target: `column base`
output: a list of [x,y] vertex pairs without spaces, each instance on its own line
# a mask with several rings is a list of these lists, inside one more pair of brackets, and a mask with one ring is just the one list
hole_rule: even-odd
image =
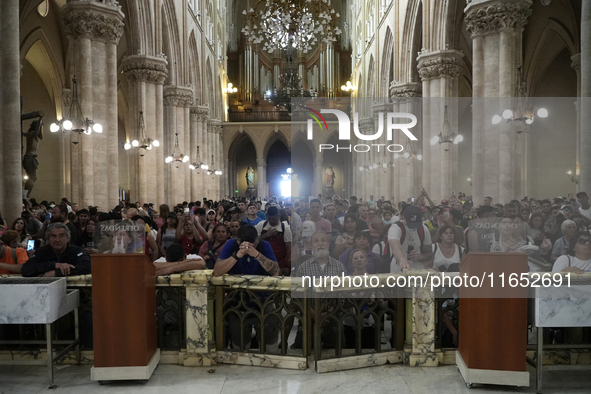
[[144,366],[114,367],[91,367],[91,380],[94,381],[130,380],[149,380],[149,379],[156,368],[160,360],[160,349],[156,349],[156,350],[148,365]]
[[463,359],[459,351],[456,351],[456,360],[457,366],[464,380],[469,387],[474,383],[514,386],[521,387],[529,387],[530,375],[528,371],[510,371],[494,370],[476,369],[468,368]]
[[436,353],[431,353],[429,354],[410,354],[409,359],[409,366],[432,367],[437,367],[439,364],[439,359]]

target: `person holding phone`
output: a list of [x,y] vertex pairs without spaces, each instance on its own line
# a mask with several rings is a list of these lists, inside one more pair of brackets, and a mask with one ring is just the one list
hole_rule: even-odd
[[13,230],[17,232],[19,236],[19,240],[18,245],[19,247],[26,248],[28,244],[28,241],[32,239],[32,237],[27,233],[25,220],[22,218],[17,218],[13,223],[11,227],[11,230]]

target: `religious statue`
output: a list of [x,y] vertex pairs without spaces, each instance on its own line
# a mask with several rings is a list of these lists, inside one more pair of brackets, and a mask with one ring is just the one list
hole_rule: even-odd
[[333,187],[335,182],[336,176],[332,166],[328,166],[330,167],[326,169],[326,186],[328,186]]
[[32,122],[27,132],[23,132],[22,134],[26,139],[26,150],[22,160],[22,164],[28,178],[25,184],[24,188],[27,192],[27,198],[29,197],[33,188],[34,184],[37,179],[37,169],[39,165],[37,158],[37,153],[36,153],[39,140],[43,139],[43,126],[42,117],[40,117]]
[[247,189],[248,188],[254,188],[254,172],[253,168],[249,166],[246,172]]

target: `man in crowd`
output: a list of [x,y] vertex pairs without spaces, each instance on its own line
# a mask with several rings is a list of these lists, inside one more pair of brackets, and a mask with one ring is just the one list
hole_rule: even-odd
[[311,238],[311,248],[313,253],[311,258],[301,264],[296,271],[294,276],[297,277],[308,276],[312,277],[333,276],[341,276],[344,272],[346,275],[346,270],[343,264],[338,260],[329,255],[329,239],[327,234],[322,231],[316,231]]
[[237,207],[239,212],[239,219],[240,221],[244,221],[247,217],[247,213],[246,211],[247,205],[246,207],[246,202],[242,201],[240,201],[237,203]]
[[430,261],[433,255],[431,248],[431,237],[428,228],[422,224],[422,213],[420,207],[413,205],[409,205],[404,208],[403,215],[403,221],[391,225],[388,234],[388,240],[390,248],[397,262],[397,266],[392,266],[391,272],[399,272],[403,269],[408,269],[412,267],[409,261],[413,263],[413,268],[422,268],[424,262]]
[[244,224],[252,226],[256,226],[258,223],[264,221],[257,214],[258,211],[255,203],[249,203],[247,209],[247,217],[243,221]]
[[259,239],[266,241],[270,244],[272,248],[280,269],[279,275],[289,276],[291,273],[291,256],[292,234],[289,225],[280,221],[279,208],[272,206],[268,208],[267,214],[268,220],[259,222],[255,227],[259,235]]
[[577,193],[576,196],[580,205],[579,211],[581,215],[585,216],[587,219],[591,220],[591,204],[589,203],[589,199],[587,193],[583,191]]
[[46,239],[47,245],[36,250],[32,257],[22,266],[21,272],[22,276],[29,277],[39,276],[56,277],[74,275],[82,275],[91,273],[91,262],[89,257],[82,248],[71,244],[71,236],[70,231],[67,225],[61,222],[55,222],[50,225],[47,230]]
[[336,218],[340,223],[342,226],[344,219],[346,210],[345,212],[343,201],[338,199],[334,202],[336,214]]
[[484,199],[484,205],[487,205],[492,206],[492,201],[493,201],[492,197],[488,196],[487,195]]
[[230,237],[235,239],[237,235],[237,233],[240,227],[240,221],[236,219],[237,220],[231,220],[229,223],[229,225]]
[[322,231],[326,233],[332,233],[332,226],[330,222],[326,219],[320,216],[321,208],[321,201],[317,199],[312,199],[310,202],[310,207],[309,211],[311,215],[311,219],[315,224],[317,231]]
[[337,213],[335,205],[331,203],[331,204],[326,205],[324,209],[324,218],[328,220],[331,224],[333,233],[335,231],[339,233],[343,232],[342,231],[342,227],[341,222],[337,220],[336,213]]
[[205,262],[201,256],[197,255],[186,255],[184,248],[180,243],[172,243],[166,250],[166,257],[158,259],[153,263],[156,270],[156,276],[167,275],[193,270],[202,270],[206,268]]
[[77,211],[77,220],[76,225],[79,235],[84,234],[86,230],[86,226],[88,222],[90,217],[89,215],[89,211],[86,209],[82,209]]
[[22,265],[28,261],[29,257],[25,249],[17,247],[19,239],[19,234],[14,230],[8,230],[3,232],[0,241],[0,275],[13,274],[17,274],[21,273]]

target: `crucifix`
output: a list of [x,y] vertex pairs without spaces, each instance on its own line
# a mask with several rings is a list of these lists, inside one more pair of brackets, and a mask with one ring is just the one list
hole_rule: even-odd
[[[42,119],[44,116],[44,112],[40,110],[22,114],[23,104],[23,100],[21,96],[21,135],[25,137],[26,141],[26,149],[22,161],[22,165],[26,173],[27,178],[25,184],[23,194],[23,198],[29,198],[30,194],[37,179],[37,169],[39,165],[37,158],[37,149],[38,143],[43,137],[43,124]],[[34,119],[27,132],[23,132],[22,124],[24,120]],[[22,138],[21,141],[21,154],[22,156],[23,145]]]

